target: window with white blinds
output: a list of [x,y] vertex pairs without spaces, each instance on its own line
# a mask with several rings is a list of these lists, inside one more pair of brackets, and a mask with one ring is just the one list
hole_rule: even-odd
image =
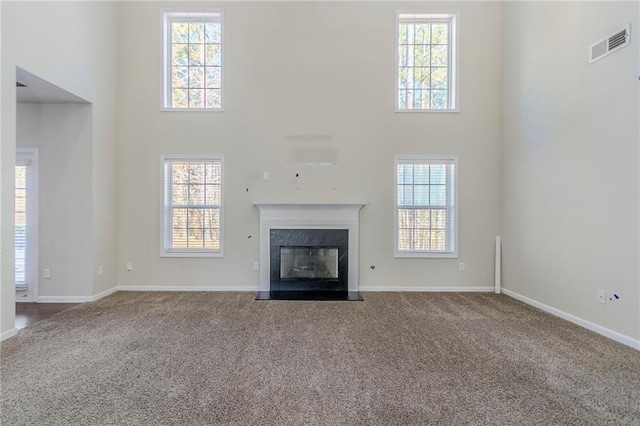
[[192,12],[163,12],[164,30],[164,85],[163,108],[168,109],[191,110],[222,110],[223,105],[222,92],[222,12],[218,10]]
[[457,257],[457,197],[456,186],[457,158],[452,156],[398,156],[395,160],[396,174],[395,257]]
[[222,158],[186,158],[164,157],[162,161],[163,165],[163,215],[162,256],[200,257],[205,256],[222,256],[222,179],[223,165]]
[[456,53],[456,14],[452,13],[439,14],[415,12],[408,12],[398,11],[397,16],[397,79],[397,94],[396,111],[455,111],[456,107],[455,97]]
[[26,289],[27,283],[27,178],[28,168],[26,160],[19,159],[15,167],[15,191],[14,214],[14,261],[15,283],[16,289]]

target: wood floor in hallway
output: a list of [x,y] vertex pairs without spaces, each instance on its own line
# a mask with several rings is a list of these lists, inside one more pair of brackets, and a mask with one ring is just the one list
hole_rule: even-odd
[[15,328],[19,330],[29,326],[34,323],[47,318],[57,313],[77,305],[77,303],[29,303],[21,302],[16,304]]

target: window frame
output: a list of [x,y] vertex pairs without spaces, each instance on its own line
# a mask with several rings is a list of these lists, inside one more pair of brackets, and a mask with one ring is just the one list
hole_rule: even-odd
[[[394,161],[394,258],[458,258],[458,226],[459,206],[458,199],[459,187],[458,156],[452,155],[395,155]],[[447,187],[448,194],[446,208],[447,210],[452,209],[449,215],[453,217],[453,229],[447,225],[446,232],[446,237],[454,249],[444,252],[438,251],[399,250],[399,226],[398,219],[400,207],[398,203],[398,165],[403,164],[413,164],[436,163],[440,161],[444,163],[453,165],[453,188]]]
[[[225,181],[224,172],[224,160],[222,155],[163,155],[160,162],[161,188],[160,204],[161,206],[161,216],[160,225],[161,229],[160,250],[160,257],[190,257],[195,258],[208,257],[224,257],[223,243],[224,239],[224,185]],[[172,204],[165,203],[166,186],[165,166],[171,162],[208,162],[210,161],[216,161],[220,162],[221,170],[221,181],[220,188],[221,192],[219,210],[219,249],[177,249],[168,247],[167,242],[170,237],[167,233],[173,220],[173,216],[169,214]]]
[[[395,71],[395,92],[394,96],[395,108],[395,113],[459,113],[459,79],[458,75],[459,53],[458,43],[459,37],[459,26],[460,12],[457,10],[439,10],[417,9],[411,9],[407,10],[396,10],[395,21],[394,57],[395,61],[394,65]],[[403,109],[399,107],[399,96],[400,92],[399,81],[400,63],[399,52],[399,26],[401,22],[400,16],[405,14],[424,15],[431,18],[425,18],[425,20],[441,20],[445,19],[450,22],[451,29],[449,34],[448,82],[449,80],[448,97],[448,108],[438,109],[429,108],[423,109],[407,108]]]
[[[225,105],[224,100],[225,96],[224,57],[224,16],[222,8],[199,8],[195,9],[161,9],[161,25],[162,33],[161,48],[162,72],[160,96],[160,110],[166,112],[224,112]],[[169,24],[173,18],[205,19],[207,15],[220,15],[217,17],[212,16],[208,17],[219,21],[221,38],[220,45],[220,78],[221,104],[220,108],[177,108],[170,106],[171,102],[171,54],[170,50],[171,44],[171,33]]]

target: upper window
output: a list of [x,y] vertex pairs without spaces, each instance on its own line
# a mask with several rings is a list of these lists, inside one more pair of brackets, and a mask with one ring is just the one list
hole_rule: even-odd
[[397,17],[397,111],[451,111],[456,109],[455,100],[455,33],[456,14],[437,14],[398,12]]
[[164,12],[164,84],[163,107],[167,109],[194,110],[222,110],[222,16],[220,11],[210,11],[208,12]]
[[456,228],[457,219],[456,202],[456,177],[457,159],[453,157],[427,156],[396,157],[396,209],[395,234],[396,238],[395,253],[396,257],[457,257]]
[[222,158],[163,158],[164,191],[163,202],[163,237],[162,256],[200,257],[205,256],[222,256]]

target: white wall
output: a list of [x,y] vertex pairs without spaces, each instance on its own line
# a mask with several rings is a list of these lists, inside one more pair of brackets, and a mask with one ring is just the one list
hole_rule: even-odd
[[[504,286],[511,291],[637,340],[640,336],[639,217],[639,177],[638,80],[639,70],[638,3],[588,2],[505,2],[503,10],[504,36],[503,55],[503,185],[502,208],[504,244],[503,270]],[[587,63],[587,47],[630,22],[632,30],[631,46],[591,65]],[[596,289],[619,294],[621,300],[604,304],[596,303]]]
[[91,147],[92,119],[91,106],[87,104],[17,104],[17,147],[22,148],[37,148],[39,152],[39,256],[40,270],[48,267],[51,271],[51,279],[39,278],[39,297],[92,296],[92,288],[87,284],[91,282],[92,263],[91,216],[91,201],[92,173],[92,152]]
[[[188,3],[123,2],[119,6],[119,232],[119,284],[166,286],[257,286],[258,274],[251,267],[259,258],[258,211],[250,202],[339,201],[363,201],[369,204],[361,210],[360,285],[368,287],[488,286],[493,284],[493,242],[500,229],[500,117],[501,7],[499,3],[302,2],[194,3],[193,7],[222,7],[224,11],[225,112],[160,112],[161,64],[161,8],[189,7]],[[393,259],[394,154],[454,154],[459,156],[460,220],[459,259]],[[394,113],[394,29],[396,8],[459,9],[460,43],[460,113]],[[225,257],[220,259],[190,259],[160,258],[160,157],[164,154],[212,154],[225,156]],[[337,150],[339,162],[334,169],[296,169],[291,155],[299,147],[320,145]],[[316,133],[333,135],[332,142],[318,144],[287,142],[285,135]],[[126,272],[123,266],[128,259],[134,262],[134,271]],[[458,272],[458,261],[466,262],[466,273]],[[270,172],[270,181],[262,181],[263,172]]]
[[[117,147],[115,143],[115,91],[116,75],[115,70],[116,4],[108,2],[4,2],[0,4],[2,11],[2,72],[1,99],[2,143],[0,152],[1,162],[1,246],[2,250],[0,286],[2,290],[0,332],[12,330],[14,321],[13,260],[13,170],[16,140],[16,103],[15,74],[17,66],[93,103],[92,134],[92,175],[90,180],[91,190],[86,196],[92,199],[91,225],[92,231],[91,263],[92,277],[86,284],[87,294],[93,294],[115,285],[117,239],[116,222],[116,171]],[[97,263],[105,265],[105,276],[96,277]]]

